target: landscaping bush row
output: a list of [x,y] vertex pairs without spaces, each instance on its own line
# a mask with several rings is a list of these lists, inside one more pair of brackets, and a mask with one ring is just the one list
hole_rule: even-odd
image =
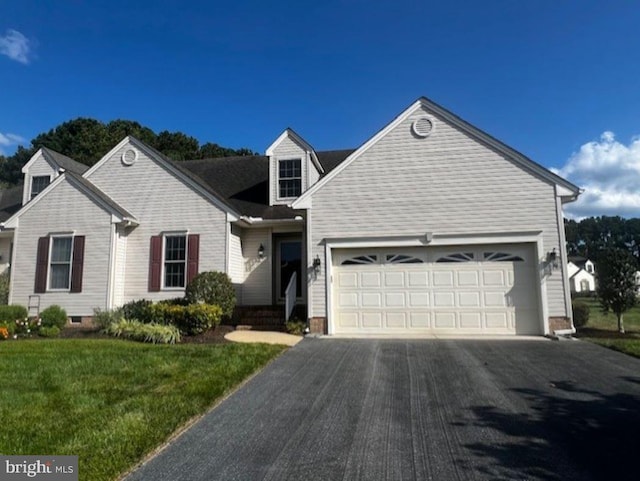
[[[181,305],[173,301],[153,303],[146,300],[138,300],[125,304],[121,309],[121,313],[119,317],[130,320],[136,320],[144,324],[174,325],[185,335],[192,335],[199,334],[220,324],[222,316],[222,310],[218,305],[202,304]],[[102,325],[113,322],[114,313],[96,313],[97,322]]]
[[12,337],[31,337],[37,335],[44,337],[58,337],[62,329],[66,325],[67,319],[67,315],[65,310],[59,306],[53,305],[43,310],[39,317],[28,318],[26,308],[18,305],[0,306],[0,340]]
[[106,334],[116,337],[150,343],[174,344],[180,341],[180,331],[176,326],[151,323],[144,323],[134,320],[121,319],[111,323],[105,330]]

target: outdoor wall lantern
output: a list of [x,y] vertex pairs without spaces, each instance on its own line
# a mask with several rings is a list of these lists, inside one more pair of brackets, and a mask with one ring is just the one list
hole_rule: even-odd
[[321,266],[321,260],[317,254],[314,260],[312,265],[315,272],[319,271]]
[[547,253],[547,259],[548,263],[552,266],[553,269],[557,269],[559,266],[559,257],[557,253],[555,248],[553,248],[553,250]]
[[258,250],[258,256],[260,259],[264,258],[265,254],[265,249],[263,244],[261,243]]

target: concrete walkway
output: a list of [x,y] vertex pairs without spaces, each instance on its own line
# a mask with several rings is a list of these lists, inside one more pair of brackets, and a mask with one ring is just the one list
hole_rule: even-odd
[[129,477],[127,481],[224,481],[429,480],[516,480],[547,481],[638,480],[637,456],[640,451],[640,360],[584,342],[461,340],[381,340],[305,339],[278,358]]
[[225,339],[235,342],[246,343],[257,343],[276,344],[290,346],[294,346],[304,338],[301,336],[297,336],[281,332],[248,330],[235,330],[225,335]]

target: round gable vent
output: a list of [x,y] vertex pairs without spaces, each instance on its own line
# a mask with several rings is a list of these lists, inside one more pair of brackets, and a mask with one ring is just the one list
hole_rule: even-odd
[[424,138],[428,136],[433,130],[434,126],[433,122],[427,117],[421,117],[417,119],[412,123],[412,130],[415,135],[419,137]]
[[135,149],[129,148],[123,152],[121,159],[123,164],[127,166],[133,165],[137,159],[138,157],[138,153]]

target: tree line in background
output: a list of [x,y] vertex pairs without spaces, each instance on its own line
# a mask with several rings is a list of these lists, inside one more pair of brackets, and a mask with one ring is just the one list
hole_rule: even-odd
[[608,251],[614,248],[618,248],[628,251],[634,258],[639,270],[640,268],[640,218],[627,219],[620,217],[599,216],[586,218],[579,221],[565,219],[565,227],[568,256],[582,256],[590,259],[596,263],[602,260]]
[[14,155],[8,156],[0,156],[0,183],[7,185],[15,185],[22,180],[21,168],[40,147],[44,146],[90,166],[94,164],[127,135],[131,135],[176,161],[231,156],[256,155],[248,148],[233,149],[224,147],[210,141],[200,145],[198,140],[181,132],[162,131],[156,134],[153,130],[134,121],[126,120],[116,120],[106,123],[90,118],[78,118],[63,123],[47,132],[37,135],[31,142],[31,146],[27,147],[19,146]]

